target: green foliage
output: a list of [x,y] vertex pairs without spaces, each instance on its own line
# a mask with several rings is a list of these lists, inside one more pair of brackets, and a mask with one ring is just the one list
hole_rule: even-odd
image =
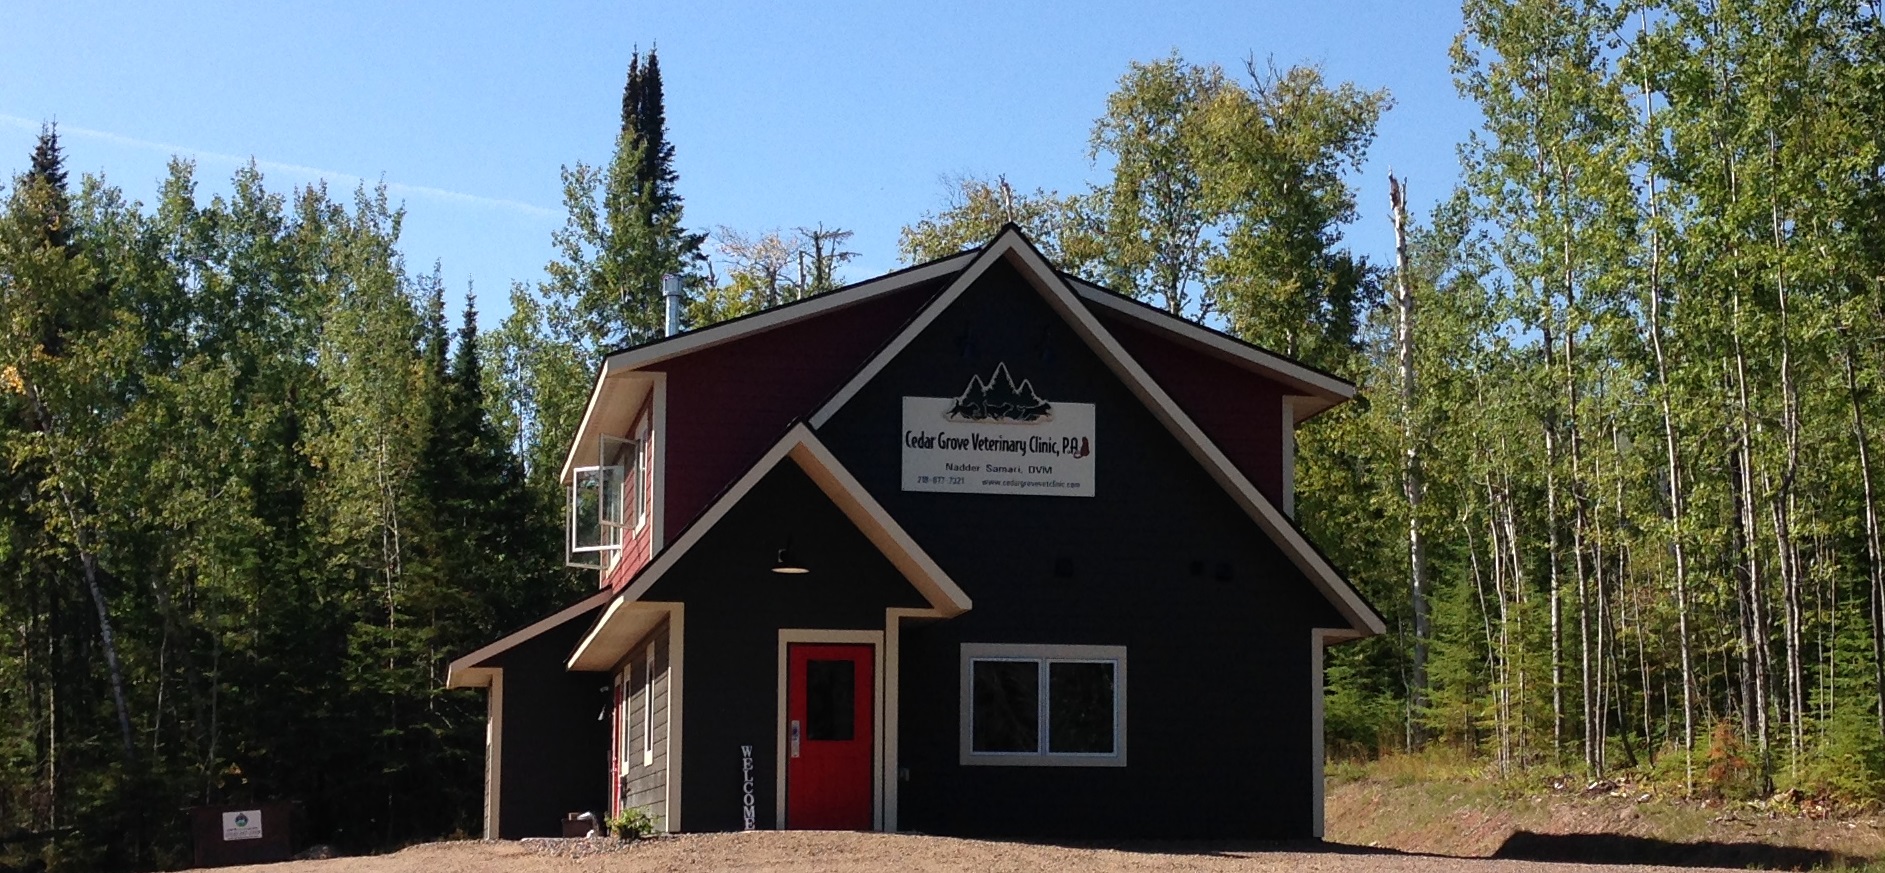
[[512,446],[487,419],[476,328],[464,329],[449,356],[438,280],[408,274],[396,251],[400,216],[381,191],[360,191],[345,205],[317,187],[285,196],[268,191],[252,166],[235,174],[230,195],[200,202],[190,165],[178,162],[149,210],[88,177],[75,195],[56,189],[52,171],[19,176],[0,212],[0,489],[0,625],[17,634],[0,658],[0,837],[23,836],[4,863],[64,869],[173,866],[189,852],[180,809],[197,804],[281,798],[301,801],[315,839],[363,849],[475,827],[481,804],[481,701],[442,690],[445,662],[575,593],[555,551],[559,518],[527,493]]
[[631,840],[644,838],[652,835],[658,831],[656,818],[646,808],[640,807],[624,808],[608,820],[609,833],[617,837]]
[[644,62],[638,53],[632,59],[623,99],[623,123],[610,161],[601,168],[580,163],[563,171],[566,224],[553,237],[558,256],[545,267],[550,279],[539,289],[554,310],[563,341],[575,344],[591,359],[612,348],[638,344],[661,336],[665,312],[659,284],[663,275],[684,276],[693,285],[705,235],[683,229],[683,202],[674,187],[673,148],[666,138],[665,113],[658,62],[652,49]]
[[982,245],[995,236],[1005,224],[1013,223],[1025,231],[1036,245],[1063,270],[1083,275],[1094,252],[1105,249],[1088,231],[1092,218],[1084,213],[1085,203],[1079,196],[1067,197],[1038,188],[1031,192],[1016,193],[1004,175],[992,181],[971,175],[944,179],[945,206],[902,228],[899,235],[899,257],[905,265],[938,259]]

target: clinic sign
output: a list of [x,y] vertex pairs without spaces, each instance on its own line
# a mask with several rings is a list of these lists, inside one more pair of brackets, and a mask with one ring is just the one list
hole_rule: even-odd
[[902,490],[906,491],[1094,497],[1095,405],[1080,403],[1050,403],[1040,398],[1026,378],[1016,383],[1005,364],[999,364],[987,379],[972,375],[962,395],[952,398],[902,397]]

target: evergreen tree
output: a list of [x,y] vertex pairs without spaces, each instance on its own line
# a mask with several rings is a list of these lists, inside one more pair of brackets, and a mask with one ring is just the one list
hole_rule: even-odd
[[43,125],[38,137],[25,178],[42,186],[47,200],[40,208],[44,223],[44,242],[48,245],[70,251],[73,245],[71,222],[71,208],[63,152],[58,141],[56,125]]
[[622,105],[622,125],[610,163],[599,168],[580,163],[564,170],[564,201],[569,213],[565,226],[553,236],[560,257],[548,265],[549,280],[543,287],[544,296],[568,313],[575,339],[592,359],[611,348],[641,343],[661,336],[666,312],[659,285],[664,275],[682,276],[692,285],[706,234],[684,229],[682,202],[674,187],[678,178],[672,166],[673,146],[668,142],[659,61],[652,50],[644,60],[638,53],[632,57]]

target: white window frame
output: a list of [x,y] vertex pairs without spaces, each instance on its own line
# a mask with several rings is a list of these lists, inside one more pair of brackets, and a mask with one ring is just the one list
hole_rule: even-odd
[[[608,516],[609,503],[606,498],[611,487],[619,487],[625,471],[618,465],[594,465],[574,468],[566,504],[567,522],[567,565],[591,569],[608,569],[621,547],[620,494],[614,507],[618,518],[612,522]],[[587,478],[596,480],[597,501],[597,544],[580,545],[579,506]]]
[[653,764],[654,736],[654,721],[653,698],[655,683],[656,645],[651,641],[647,647],[644,671],[644,739],[642,751],[642,766],[648,766]]
[[651,517],[652,491],[652,465],[649,458],[652,439],[652,421],[650,416],[643,416],[637,425],[634,438],[630,441],[632,460],[628,463],[623,482],[626,489],[632,489],[632,494],[624,494],[625,514],[632,518],[629,529],[638,534],[648,523]]
[[620,779],[627,777],[630,773],[632,765],[628,755],[633,704],[633,667],[631,662],[618,677],[617,687],[621,690],[620,704],[617,708],[616,717],[619,723],[617,758],[617,784],[611,789],[619,794],[621,787]]
[[[963,643],[961,647],[959,701],[959,764],[966,766],[1044,766],[1123,767],[1127,765],[1127,649],[1123,646]],[[1047,750],[1051,727],[1049,710],[1048,665],[1056,662],[1077,663],[1108,662],[1114,666],[1114,747],[1112,753],[1066,753]],[[1037,665],[1038,699],[1037,752],[986,752],[973,750],[973,666],[978,661],[1030,662]]]

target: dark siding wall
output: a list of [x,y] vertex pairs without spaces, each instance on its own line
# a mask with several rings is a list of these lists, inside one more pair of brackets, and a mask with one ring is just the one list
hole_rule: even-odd
[[[900,823],[905,829],[938,833],[1036,836],[1279,837],[1308,835],[1312,792],[1309,628],[1342,624],[1335,612],[1236,505],[1010,267],[999,264],[904,352],[820,433],[841,459],[976,602],[973,611],[949,621],[909,626],[904,635],[900,763],[911,775],[900,789]],[[1119,645],[1128,647],[1128,758],[1125,768],[958,766],[959,657],[963,641]],[[899,485],[902,396],[956,396],[972,375],[987,376],[1001,361],[1050,401],[1097,404],[1095,498],[903,493]],[[1070,579],[1053,574],[1059,559],[1072,562]]]
[[[883,630],[886,608],[926,606],[919,594],[794,463],[788,459],[770,473],[647,594],[648,601],[685,601],[684,666],[684,749],[681,827],[688,831],[739,830],[742,826],[741,745],[753,745],[757,821],[765,828],[774,823],[778,688],[778,629],[787,628]],[[789,535],[795,554],[813,571],[801,577],[770,573],[777,552]]]
[[528,836],[560,836],[560,822],[568,812],[591,811],[606,815],[609,789],[605,771],[610,725],[596,716],[609,706],[607,674],[566,672],[567,657],[598,614],[592,610],[499,656],[492,664],[504,670],[504,729],[498,837],[510,840]]
[[[626,737],[622,745],[624,788],[622,807],[646,809],[655,817],[658,825],[665,827],[669,688],[669,631],[664,625],[650,639],[630,654],[624,669],[628,674]],[[653,668],[649,667],[651,649]],[[652,744],[649,731],[650,723],[652,727]]]
[[1119,341],[1267,498],[1282,508],[1282,386],[1246,370],[1188,348],[1118,316],[1099,311],[1102,320]]
[[929,283],[659,365],[668,374],[666,528],[669,537],[677,536],[720,492],[749,468],[797,419],[807,415],[870,358],[941,286]]

